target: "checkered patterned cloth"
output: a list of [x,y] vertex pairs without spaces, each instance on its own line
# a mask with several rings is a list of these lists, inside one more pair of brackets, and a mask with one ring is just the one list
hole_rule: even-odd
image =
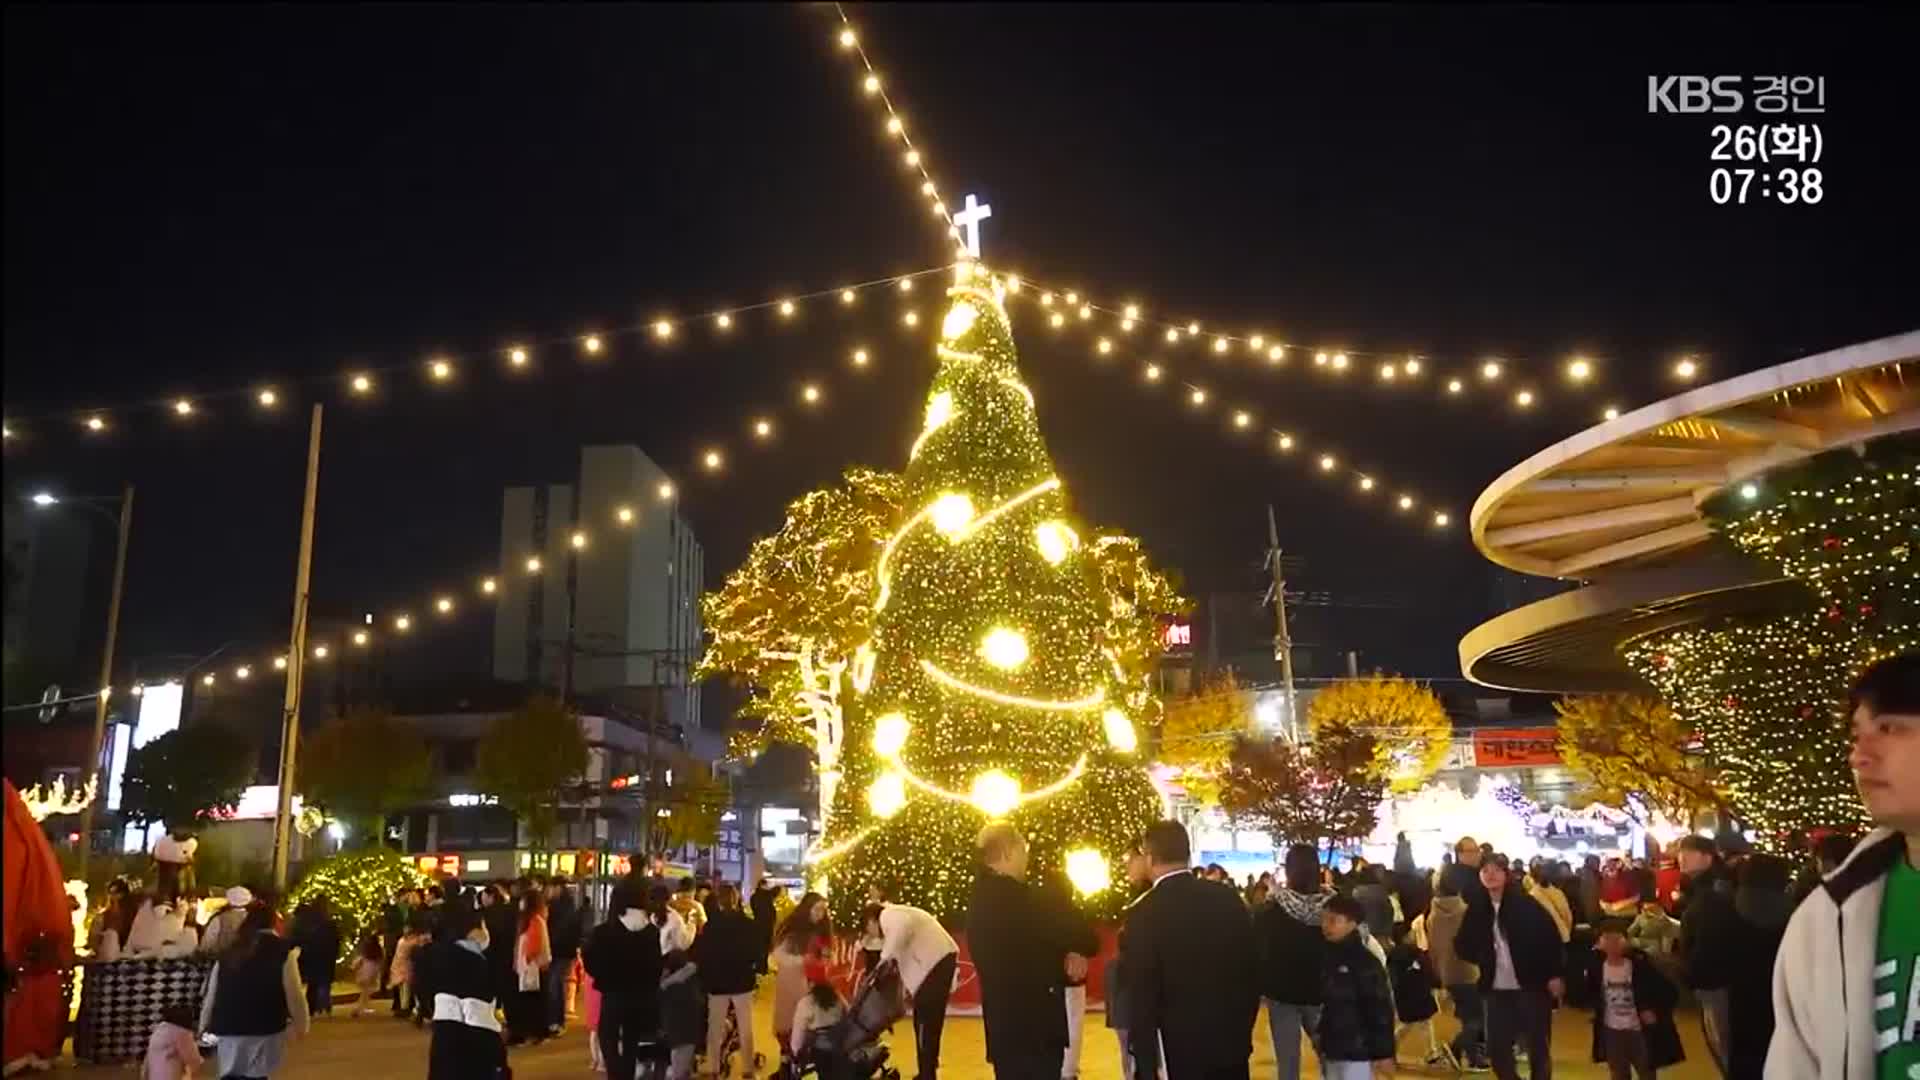
[[75,1058],[100,1064],[139,1060],[164,1009],[174,1004],[188,1004],[198,1011],[212,965],[212,957],[195,956],[169,959],[153,958],[86,963],[73,1050]]

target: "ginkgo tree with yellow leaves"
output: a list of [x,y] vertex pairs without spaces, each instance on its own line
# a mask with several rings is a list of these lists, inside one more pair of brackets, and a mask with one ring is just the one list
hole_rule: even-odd
[[1317,691],[1309,704],[1308,717],[1312,739],[1347,738],[1363,734],[1371,739],[1370,772],[1399,794],[1417,790],[1444,764],[1452,742],[1452,722],[1440,700],[1431,690],[1409,679],[1376,674],[1362,678],[1339,681]]
[[1564,761],[1588,784],[1580,799],[1628,809],[1639,805],[1685,827],[1699,813],[1712,810],[1724,820],[1734,813],[1719,771],[1703,752],[1693,726],[1657,698],[1638,695],[1615,694],[1568,698],[1555,701],[1557,741]]
[[1200,685],[1193,693],[1166,703],[1155,746],[1156,760],[1179,769],[1178,784],[1195,803],[1208,807],[1220,805],[1221,779],[1237,740],[1251,733],[1254,714],[1254,694],[1242,688],[1229,670]]

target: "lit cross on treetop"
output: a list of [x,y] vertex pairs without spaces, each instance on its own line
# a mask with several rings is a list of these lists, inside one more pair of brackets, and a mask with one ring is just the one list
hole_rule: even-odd
[[991,205],[977,203],[975,195],[969,193],[965,198],[964,208],[953,216],[953,220],[956,226],[964,230],[963,246],[970,257],[977,259],[981,257],[980,232],[980,222],[991,217]]

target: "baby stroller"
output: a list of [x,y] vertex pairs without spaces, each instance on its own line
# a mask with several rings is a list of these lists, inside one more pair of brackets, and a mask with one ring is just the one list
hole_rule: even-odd
[[880,1043],[879,1036],[907,1013],[897,974],[890,969],[877,976],[869,975],[860,981],[841,1021],[816,1031],[789,1080],[901,1080],[901,1071],[889,1064],[890,1049]]

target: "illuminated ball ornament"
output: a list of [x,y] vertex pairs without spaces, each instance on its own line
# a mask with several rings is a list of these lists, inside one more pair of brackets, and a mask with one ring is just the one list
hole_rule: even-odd
[[963,493],[948,493],[940,496],[932,505],[929,516],[935,529],[943,535],[953,538],[962,531],[974,520],[975,512],[971,499]]
[[1001,770],[995,769],[981,774],[974,780],[969,793],[969,800],[974,807],[992,819],[1004,818],[1020,805],[1021,797],[1021,786],[1018,780]]
[[904,748],[910,733],[911,725],[904,713],[891,712],[876,719],[872,743],[874,753],[884,760],[895,760]]
[[877,817],[884,819],[893,817],[905,806],[907,799],[906,783],[903,774],[897,771],[889,771],[882,774],[869,786],[866,797],[869,810]]
[[1058,565],[1079,546],[1079,539],[1072,529],[1058,521],[1047,521],[1035,527],[1035,542],[1042,557],[1051,565]]
[[1090,896],[1105,890],[1111,885],[1111,870],[1107,859],[1099,851],[1089,848],[1078,848],[1066,853],[1064,870],[1069,881],[1082,896]]
[[1102,724],[1109,748],[1119,753],[1130,754],[1137,750],[1137,736],[1133,724],[1123,711],[1117,708],[1109,707],[1102,713]]
[[1018,630],[1003,627],[993,629],[983,638],[978,651],[981,658],[994,667],[1004,670],[1014,670],[1025,664],[1030,655],[1029,646],[1025,635]]
[[966,334],[973,328],[978,317],[977,309],[971,304],[964,301],[955,303],[943,319],[942,334],[948,340],[956,339]]

